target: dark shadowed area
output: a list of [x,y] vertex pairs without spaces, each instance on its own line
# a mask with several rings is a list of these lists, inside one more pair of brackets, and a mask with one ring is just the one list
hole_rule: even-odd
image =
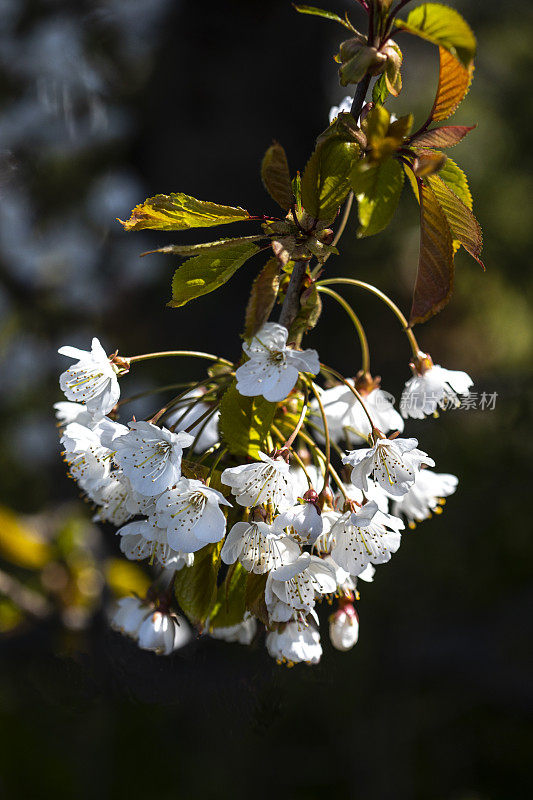
[[[287,0],[0,0],[0,718],[0,796],[8,798],[256,798],[398,800],[524,800],[531,797],[532,710],[533,529],[527,502],[532,476],[533,352],[531,244],[533,183],[530,146],[533,13],[527,1],[454,1],[476,31],[479,47],[474,85],[454,119],[479,126],[451,155],[467,172],[485,237],[485,272],[462,251],[457,258],[455,293],[450,306],[416,333],[439,364],[471,373],[477,392],[496,397],[493,406],[460,409],[409,427],[443,471],[459,475],[459,487],[442,514],[405,533],[400,551],[361,592],[359,644],[347,655],[333,650],[323,632],[324,655],[319,666],[285,669],[270,659],[261,641],[250,648],[201,638],[169,658],[156,658],[109,629],[104,614],[112,594],[127,579],[112,528],[95,527],[61,461],[51,405],[61,399],[56,377],[64,364],[56,349],[66,343],[85,348],[96,334],[109,352],[134,353],[175,348],[205,350],[237,358],[249,285],[263,262],[253,259],[220,290],[180,309],[166,308],[175,261],[169,256],[138,257],[140,252],[177,240],[173,233],[124,233],[115,218],[126,219],[133,205],[156,193],[177,191],[267,214],[276,212],[258,177],[262,155],[274,138],[285,146],[293,171],[304,166],[317,134],[327,126],[329,107],[343,98],[333,57],[343,36],[335,24],[296,14]],[[355,220],[344,233],[342,255],[328,260],[327,272],[375,282],[408,311],[418,255],[418,209],[407,189],[393,223],[380,237],[357,240]],[[371,344],[372,370],[397,399],[409,374],[409,349],[396,320],[374,298],[346,292],[365,325]],[[432,102],[438,70],[434,49],[403,34],[405,92],[387,107],[399,115],[413,109],[421,122]],[[360,368],[360,350],[349,322],[326,297],[323,315],[307,346],[319,348],[322,359],[350,376]],[[161,361],[139,366],[123,382],[124,394],[203,376],[201,363]],[[18,524],[36,526],[54,541],[55,563],[15,545]],[[44,585],[56,605],[27,613],[18,607],[4,576],[40,596]],[[355,1],[321,0],[339,12],[352,8],[354,24],[363,24]],[[141,417],[157,410],[157,400],[147,398],[135,406]],[[202,241],[191,231],[180,242]]]

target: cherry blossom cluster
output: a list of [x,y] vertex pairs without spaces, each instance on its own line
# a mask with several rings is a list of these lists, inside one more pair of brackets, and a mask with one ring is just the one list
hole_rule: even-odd
[[[263,631],[269,655],[290,665],[300,662],[317,663],[321,656],[319,603],[337,604],[328,616],[330,641],[337,650],[349,650],[358,640],[359,620],[355,605],[359,597],[360,581],[373,582],[376,566],[387,563],[400,546],[402,531],[440,511],[445,498],[456,490],[457,477],[433,471],[434,462],[414,438],[402,438],[405,420],[394,408],[393,399],[365,369],[349,380],[321,364],[317,352],[290,344],[286,327],[269,321],[245,343],[239,365],[219,359],[226,366],[179,395],[148,419],[119,421],[122,409],[120,380],[136,361],[163,355],[183,355],[182,351],[133,357],[108,356],[96,338],[89,352],[66,346],[58,352],[74,360],[59,379],[67,401],[55,404],[64,457],[71,475],[95,510],[95,519],[116,526],[123,555],[160,571],[145,598],[123,597],[111,617],[112,626],[137,641],[139,647],[166,655],[190,642],[192,623],[197,633],[244,644],[258,641]],[[173,592],[173,583],[181,570],[190,570],[207,547],[217,556],[219,586],[230,579],[238,567],[261,591],[233,625],[219,625],[211,615],[201,622],[186,620]],[[299,412],[292,433],[285,439],[274,422],[266,440],[268,451],[238,462],[219,431],[220,397],[230,381],[242,397],[261,397],[276,407],[275,423],[294,402]],[[433,365],[431,357],[418,351],[412,362],[413,375],[405,385],[401,405],[415,419],[435,415],[438,409],[457,404],[473,383],[468,376]],[[320,373],[328,378],[325,387],[313,382]],[[419,401],[431,394],[434,402]]]

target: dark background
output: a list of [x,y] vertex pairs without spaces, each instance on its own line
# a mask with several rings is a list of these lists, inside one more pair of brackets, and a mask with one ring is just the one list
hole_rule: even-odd
[[[110,590],[94,593],[82,623],[65,608],[39,622],[16,616],[7,599],[0,609],[0,795],[7,797],[101,798],[142,797],[350,798],[368,800],[518,800],[529,797],[532,732],[531,638],[533,545],[530,516],[533,328],[531,322],[531,123],[532,15],[529,2],[454,2],[474,27],[479,41],[476,75],[470,94],[454,119],[480,126],[450,154],[468,173],[485,239],[486,274],[462,252],[457,258],[456,291],[450,307],[418,331],[421,344],[445,367],[468,370],[479,392],[498,393],[494,411],[457,411],[408,427],[444,471],[459,474],[461,484],[442,515],[405,534],[400,552],[361,593],[361,640],[348,655],[334,651],[323,634],[324,656],[319,667],[278,668],[260,644],[252,649],[203,639],[169,658],[156,658],[109,631],[102,611]],[[276,213],[259,180],[260,159],[274,137],[285,145],[293,171],[303,167],[332,105],[343,97],[332,58],[344,32],[334,24],[296,14],[287,0],[216,2],[212,0],[112,0],[97,2],[3,0],[0,4],[0,261],[0,431],[0,503],[55,534],[59,523],[87,532],[83,553],[102,576],[117,553],[112,531],[97,531],[65,475],[49,406],[60,398],[56,377],[63,363],[55,349],[66,342],[84,347],[97,334],[106,348],[128,354],[170,348],[202,349],[236,357],[249,284],[262,262],[251,262],[224,288],[178,311],[165,308],[174,263],[165,257],[137,258],[140,251],[175,240],[170,234],[125,234],[114,220],[154,193],[177,191],[266,213]],[[406,190],[399,210],[385,235],[357,241],[352,223],[342,239],[342,256],[328,261],[328,274],[353,275],[387,290],[407,312],[415,274],[418,242],[416,203]],[[408,373],[409,352],[395,319],[373,298],[346,292],[368,329],[374,372],[383,375],[383,387],[398,397]],[[435,50],[402,34],[405,90],[389,107],[399,115],[412,109],[421,122],[435,92],[437,64]],[[324,360],[349,375],[358,371],[359,350],[348,321],[327,301],[318,331],[307,338]],[[200,366],[186,361],[141,366],[123,381],[123,394],[202,375]],[[1,569],[37,590],[43,580],[3,550]],[[363,25],[355,2],[331,1],[336,12],[353,7],[353,22]]]

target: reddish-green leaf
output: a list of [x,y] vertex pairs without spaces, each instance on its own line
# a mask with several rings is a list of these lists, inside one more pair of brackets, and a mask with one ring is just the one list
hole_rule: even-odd
[[157,195],[136,206],[131,213],[130,219],[126,221],[119,220],[127,231],[145,229],[170,230],[184,230],[192,228],[209,227],[250,219],[249,213],[244,208],[225,206],[206,201],[201,201],[182,193],[174,193],[169,195]]
[[249,338],[253,336],[262,326],[267,321],[275,302],[277,296],[279,285],[279,264],[277,258],[270,258],[253,282],[250,296],[246,310],[244,337]]
[[287,158],[284,148],[276,142],[268,148],[263,159],[261,169],[261,174],[264,185],[271,196],[284,210],[288,210],[294,201],[294,197]]
[[458,143],[472,130],[477,126],[443,126],[426,131],[412,138],[410,144],[417,147],[428,148],[446,148],[454,146]]
[[472,80],[474,69],[473,65],[466,67],[455,58],[444,48],[440,46],[439,51],[440,64],[439,81],[436,96],[429,119],[434,122],[444,121],[453,114],[468,92]]
[[428,182],[445,215],[454,237],[480,264],[484,268],[480,255],[482,251],[483,241],[481,228],[476,218],[472,212],[437,175],[427,177]]
[[453,263],[453,248],[452,235],[445,215],[434,193],[430,187],[419,182],[421,219],[421,237],[419,261],[410,319],[411,324],[423,322],[441,310],[449,301],[453,287],[454,268]]

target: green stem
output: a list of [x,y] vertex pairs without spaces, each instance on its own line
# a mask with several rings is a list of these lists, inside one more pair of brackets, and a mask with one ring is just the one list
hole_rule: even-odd
[[124,360],[130,363],[165,357],[178,357],[182,356],[187,357],[192,357],[204,359],[211,361],[220,363],[233,368],[233,363],[227,360],[215,355],[198,351],[181,351],[177,350],[175,351],[164,351],[145,354],[129,357],[125,357]]
[[300,431],[301,438],[311,447],[315,454],[319,456],[327,467],[325,465],[325,471],[330,473],[336,484],[346,500],[348,499],[343,483],[338,474],[331,464],[327,465],[327,460],[325,455],[321,449],[316,444],[304,431]]
[[304,422],[308,407],[308,389],[306,384],[304,387],[305,395],[301,413],[295,429],[286,441],[283,447],[291,447],[302,426]]
[[320,365],[322,373],[323,372],[331,374],[347,386],[347,387],[354,395],[361,405],[367,417],[370,424],[372,433],[380,431],[376,427],[372,419],[365,403],[359,392],[337,371],[321,363]]
[[209,486],[213,476],[214,472],[220,461],[223,457],[229,450],[225,447],[217,456],[211,466],[209,474],[206,480],[206,486]]
[[408,339],[414,356],[418,357],[421,351],[415,336],[406,318],[396,304],[384,293],[376,287],[372,285],[359,280],[346,278],[334,278],[317,282],[317,288],[324,286],[335,284],[339,284],[356,286],[372,293],[384,302],[393,312],[399,320]]
[[317,288],[319,292],[324,293],[332,297],[342,306],[349,316],[357,332],[361,346],[362,354],[362,369],[364,373],[369,372],[370,368],[370,359],[368,341],[363,327],[359,319],[351,307],[343,297],[336,292],[323,285],[317,284]]
[[326,473],[324,481],[324,489],[327,489],[329,485],[329,467],[331,463],[331,452],[329,428],[325,411],[318,389],[312,381],[310,381],[310,385],[319,407],[324,427],[325,449],[325,454],[326,456],[328,469],[326,469]]
[[[292,446],[290,446],[291,454],[297,463],[302,469],[304,473],[308,483],[309,488],[312,488],[312,481],[302,460],[298,454]],[[286,446],[288,445],[283,445],[284,437],[280,430],[275,426],[271,424],[271,429],[279,441],[279,445]]]

